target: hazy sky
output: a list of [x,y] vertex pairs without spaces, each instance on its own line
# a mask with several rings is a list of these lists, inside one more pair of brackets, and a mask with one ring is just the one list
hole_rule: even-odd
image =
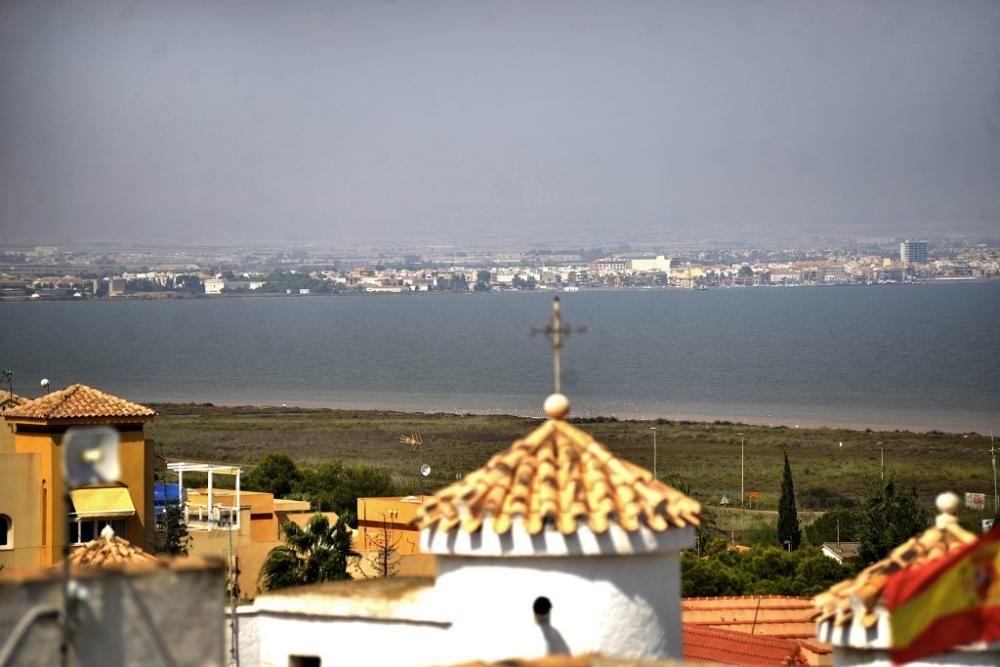
[[0,10],[0,242],[58,243],[89,239],[208,241],[291,240],[528,238],[651,240],[765,233],[845,235],[980,233],[1000,230],[1000,2],[922,1],[656,2],[331,2],[4,2]]

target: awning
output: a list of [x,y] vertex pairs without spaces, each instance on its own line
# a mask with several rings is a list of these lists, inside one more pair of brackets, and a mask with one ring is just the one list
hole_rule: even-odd
[[127,487],[105,487],[103,488],[88,488],[72,490],[70,493],[76,516],[81,518],[92,517],[117,517],[132,516],[136,514],[136,510],[132,501]]

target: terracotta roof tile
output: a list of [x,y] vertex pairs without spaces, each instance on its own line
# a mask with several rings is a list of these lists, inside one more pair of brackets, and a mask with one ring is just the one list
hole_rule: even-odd
[[683,628],[684,652],[685,661],[738,665],[805,665],[809,662],[801,653],[799,643],[793,640],[766,637],[702,626],[694,626],[684,623]]
[[616,457],[587,433],[560,419],[550,419],[530,434],[494,456],[482,467],[435,494],[418,510],[417,525],[421,528],[436,526],[439,532],[457,527],[472,534],[481,528],[484,520],[492,518],[495,532],[502,535],[508,532],[515,518],[521,518],[528,533],[536,536],[549,521],[564,535],[576,533],[578,521],[584,520],[595,533],[605,533],[613,521],[631,533],[644,525],[655,532],[700,524],[701,506],[697,501],[654,478],[649,471]]
[[161,564],[159,559],[127,541],[116,536],[107,525],[98,538],[89,542],[72,552],[69,558],[71,566],[75,568],[120,568],[138,566],[146,566],[157,567]]
[[11,392],[8,390],[0,390],[0,406],[8,405],[15,406],[19,406],[27,403],[30,399]]
[[146,418],[155,416],[156,412],[149,408],[81,384],[74,384],[64,389],[56,391],[7,411],[4,416],[8,419],[46,421],[68,419],[103,418]]
[[900,570],[924,564],[942,557],[953,550],[975,541],[976,536],[960,527],[953,517],[938,517],[937,525],[893,549],[888,556],[864,569],[853,579],[839,583],[814,598],[812,603],[820,610],[813,615],[817,624],[832,619],[835,627],[850,623],[854,617],[852,598],[858,599],[866,610],[860,621],[863,627],[870,628],[877,622],[875,607],[881,601],[884,588],[890,574]]
[[815,614],[815,609],[810,598],[804,597],[764,595],[681,599],[682,620],[685,625],[705,626],[751,634],[790,639],[813,639],[815,635],[815,624],[812,619]]

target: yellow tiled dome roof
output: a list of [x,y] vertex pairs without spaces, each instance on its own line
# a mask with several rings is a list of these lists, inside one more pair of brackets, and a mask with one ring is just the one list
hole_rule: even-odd
[[[876,606],[882,599],[883,592],[890,575],[901,570],[925,564],[943,557],[952,551],[975,541],[977,536],[959,526],[952,512],[948,512],[942,507],[944,497],[952,494],[942,494],[938,501],[942,514],[937,518],[935,526],[897,546],[883,559],[862,570],[855,578],[841,582],[815,597],[812,604],[819,610],[815,617],[817,624],[832,620],[835,627],[843,626],[853,620],[852,600],[857,598],[866,611],[860,620],[862,627],[869,628],[877,623]],[[957,507],[957,499],[951,501]]]
[[521,518],[529,535],[537,535],[549,521],[565,536],[576,532],[578,521],[584,520],[594,533],[603,534],[614,522],[630,533],[644,526],[656,532],[700,524],[701,506],[697,501],[654,478],[648,470],[618,458],[584,431],[560,419],[550,419],[526,437],[517,441],[508,449],[493,456],[486,465],[437,493],[422,506],[418,513],[417,523],[420,528],[435,527],[439,531],[447,531],[457,526],[470,534],[479,530],[485,520],[491,518],[493,530],[501,536],[509,531],[515,518]]
[[56,391],[9,410],[4,415],[9,419],[40,420],[44,421],[66,419],[109,418],[147,418],[155,416],[155,411],[149,408],[81,384],[74,384],[64,389]]
[[98,568],[115,568],[138,565],[159,566],[160,560],[124,539],[116,536],[111,528],[106,526],[99,537],[87,543],[72,553],[69,558],[71,566],[75,567]]

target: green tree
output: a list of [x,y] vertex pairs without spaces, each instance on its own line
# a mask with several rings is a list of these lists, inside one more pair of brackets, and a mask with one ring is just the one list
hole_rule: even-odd
[[486,270],[479,270],[476,275],[477,279],[475,286],[475,291],[488,291],[490,288],[491,279],[492,277],[490,272]]
[[181,503],[175,501],[167,504],[164,513],[162,530],[157,530],[154,539],[154,552],[173,555],[187,555],[192,539],[188,532],[183,509]]
[[693,551],[686,551],[682,556],[682,595],[698,597],[728,595],[814,595],[853,575],[852,565],[842,565],[816,548],[804,548],[791,552],[774,547],[756,548],[748,552],[726,551],[724,542],[720,551],[713,542],[708,557],[698,558]]
[[186,274],[177,276],[174,278],[174,288],[179,291],[183,291],[195,294],[204,292],[201,279],[194,275]]
[[833,542],[837,541],[852,542],[859,541],[859,536],[862,513],[854,510],[840,509],[827,512],[804,528],[805,536],[810,545],[819,546],[826,542]]
[[731,567],[720,559],[710,558],[702,559],[692,552],[685,552],[682,557],[682,597],[709,597],[742,595],[746,585],[745,575],[737,568]]
[[797,515],[793,481],[789,460],[786,452],[784,456],[784,472],[781,487],[781,496],[779,501],[778,518],[778,537],[782,546],[786,546],[792,550],[798,549],[801,541],[801,531]]
[[351,549],[351,536],[344,521],[339,521],[332,527],[326,516],[316,513],[303,529],[293,522],[286,522],[282,527],[284,534],[284,544],[271,550],[263,564],[258,577],[262,590],[270,590],[325,581],[350,579],[347,569],[348,558],[359,556]]
[[873,563],[885,557],[890,550],[926,528],[930,519],[930,514],[926,508],[920,506],[914,489],[908,494],[897,493],[894,481],[890,480],[886,482],[876,481],[872,482],[863,506],[859,534],[861,545],[859,549],[859,557],[864,566]]
[[375,497],[396,495],[397,488],[388,472],[381,468],[365,465],[346,465],[338,461],[332,461],[317,468],[303,470],[300,480],[295,487],[295,492],[298,497],[310,501],[317,510],[324,511],[333,511],[342,516],[355,514],[358,497]]
[[264,456],[245,477],[244,487],[248,489],[272,493],[276,497],[284,497],[291,493],[302,477],[294,462],[287,454],[272,452]]

